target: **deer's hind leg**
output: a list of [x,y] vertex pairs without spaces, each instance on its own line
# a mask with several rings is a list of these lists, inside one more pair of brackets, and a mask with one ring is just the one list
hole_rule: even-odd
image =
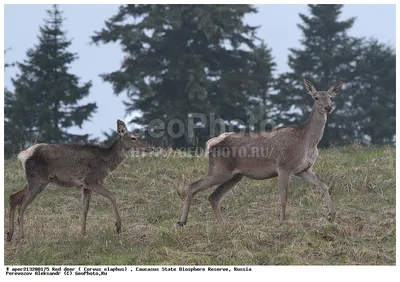
[[209,198],[208,198],[212,206],[214,215],[218,221],[222,221],[221,209],[220,205],[221,201],[226,194],[243,178],[243,174],[236,174],[234,177],[227,181],[221,184],[210,194]]
[[40,192],[42,192],[49,182],[48,180],[37,178],[39,179],[29,179],[28,177],[28,184],[29,182],[27,189],[25,189],[25,194],[19,207],[18,214],[19,212],[19,232],[20,238],[24,238],[24,213],[27,207],[36,197]]
[[[7,233],[7,237],[6,240],[8,243],[12,239],[14,231],[14,219],[15,209],[18,205],[18,213],[20,213],[20,207],[25,195],[25,189],[26,191],[28,187],[27,183],[24,188],[18,192],[14,193],[10,196],[9,207],[9,229]],[[18,218],[18,225],[19,223],[19,216]]]
[[180,226],[184,226],[186,224],[190,206],[193,199],[196,194],[201,191],[211,187],[214,185],[222,184],[232,178],[232,172],[224,169],[217,170],[217,173],[210,169],[209,168],[209,172],[207,176],[203,178],[191,183],[187,188],[187,194],[182,213],[180,220],[177,224]]

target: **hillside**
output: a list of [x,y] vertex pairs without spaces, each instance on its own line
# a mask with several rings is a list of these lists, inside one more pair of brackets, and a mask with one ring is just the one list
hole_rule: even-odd
[[[330,186],[332,197],[338,211],[336,222],[330,224],[324,216],[327,212],[324,196],[309,185],[294,177],[289,189],[290,193],[287,211],[287,221],[279,222],[279,196],[277,190],[277,179],[258,181],[243,179],[222,202],[225,223],[221,226],[213,219],[211,207],[207,199],[211,189],[199,193],[193,201],[187,225],[183,228],[176,226],[182,207],[186,185],[204,175],[207,170],[207,158],[184,155],[176,156],[166,154],[128,159],[106,180],[105,186],[117,194],[117,201],[122,220],[122,234],[116,234],[114,227],[114,217],[110,200],[98,195],[93,195],[90,205],[86,237],[80,237],[81,213],[81,191],[76,188],[62,188],[49,185],[27,209],[25,219],[25,239],[18,241],[18,225],[12,243],[4,242],[5,254],[5,265],[23,264],[32,265],[50,264],[55,265],[185,265],[189,264],[210,265],[319,265],[334,264],[345,265],[364,264],[395,265],[396,230],[395,151],[395,147],[365,148],[354,145],[347,147],[322,150],[314,170],[318,176]],[[8,200],[10,195],[23,187],[25,181],[22,172],[17,165],[16,159],[5,161],[4,223],[5,233],[8,228]]]

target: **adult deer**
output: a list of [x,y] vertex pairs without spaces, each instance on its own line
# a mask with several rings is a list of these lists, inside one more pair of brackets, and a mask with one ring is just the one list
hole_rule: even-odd
[[334,221],[336,210],[330,195],[328,186],[317,178],[311,170],[318,157],[317,145],[322,137],[327,118],[332,109],[331,98],[340,92],[343,82],[339,81],[330,87],[328,91],[316,91],[312,83],[308,80],[304,80],[306,91],[314,98],[314,104],[310,116],[303,124],[293,126],[281,127],[265,132],[245,134],[224,133],[217,137],[210,139],[207,143],[207,148],[209,159],[208,175],[203,178],[191,183],[187,188],[187,196],[183,207],[183,211],[178,225],[182,226],[186,224],[190,206],[193,198],[199,191],[218,185],[209,197],[215,217],[220,221],[222,220],[220,205],[222,198],[245,176],[252,179],[258,180],[278,177],[278,182],[280,198],[280,219],[284,221],[286,211],[288,187],[292,175],[297,176],[321,189],[325,195],[329,212],[328,219]]
[[18,205],[18,214],[19,232],[20,238],[24,238],[24,213],[26,208],[35,198],[49,183],[53,183],[63,187],[70,187],[75,186],[82,189],[82,193],[83,215],[81,227],[81,233],[85,235],[86,227],[86,220],[88,212],[90,199],[92,191],[102,195],[109,199],[112,203],[116,221],[115,226],[118,233],[121,231],[121,220],[117,207],[115,194],[104,188],[103,183],[105,178],[118,167],[121,162],[128,156],[128,152],[133,148],[137,148],[142,151],[150,151],[151,147],[137,136],[127,130],[125,123],[121,120],[117,120],[117,130],[119,135],[113,144],[109,147],[103,147],[86,144],[82,145],[74,144],[36,144],[19,153],[18,159],[24,170],[27,182],[24,188],[10,196],[9,230],[7,234],[7,242],[12,240],[14,228],[14,217],[15,209]]

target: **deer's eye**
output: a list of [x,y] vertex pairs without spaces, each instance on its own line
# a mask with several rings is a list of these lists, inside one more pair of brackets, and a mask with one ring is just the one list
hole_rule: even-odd
[[137,140],[137,138],[132,136],[131,139],[131,140],[135,140],[133,141]]
[[315,100],[318,100],[318,97],[315,97]]

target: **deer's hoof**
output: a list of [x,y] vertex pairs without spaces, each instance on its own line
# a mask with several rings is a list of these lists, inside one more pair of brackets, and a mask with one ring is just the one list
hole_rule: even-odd
[[6,241],[9,242],[10,242],[13,236],[13,234],[9,232],[7,232],[7,236]]
[[121,222],[116,222],[115,224],[117,233],[121,233]]
[[327,218],[329,222],[334,222],[336,215],[335,213],[328,213]]
[[185,223],[183,223],[179,221],[178,223],[177,221],[177,225],[181,227],[184,227]]

